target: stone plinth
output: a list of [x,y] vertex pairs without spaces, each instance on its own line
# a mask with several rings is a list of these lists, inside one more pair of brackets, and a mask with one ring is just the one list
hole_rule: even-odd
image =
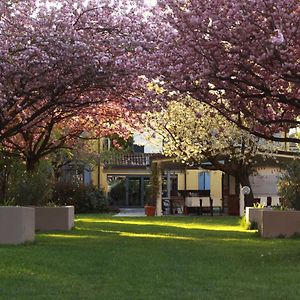
[[261,225],[260,232],[261,236],[265,238],[278,237],[289,237],[295,234],[300,234],[300,211],[286,211],[266,210],[261,211]]
[[35,237],[35,212],[34,208],[26,207],[2,206],[4,207],[0,207],[0,244],[19,244],[23,243],[27,241],[34,241]]
[[74,226],[74,206],[65,206],[61,207],[35,207],[35,216],[36,222],[35,227],[36,231],[41,231],[64,230],[71,230]]

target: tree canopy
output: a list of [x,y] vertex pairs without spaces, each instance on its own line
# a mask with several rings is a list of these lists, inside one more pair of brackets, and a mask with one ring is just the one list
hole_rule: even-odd
[[27,169],[32,170],[40,159],[63,148],[68,149],[72,149],[74,145],[78,145],[78,139],[85,140],[97,139],[101,137],[109,136],[116,133],[122,138],[126,139],[131,136],[131,131],[139,126],[139,121],[135,113],[130,111],[116,103],[110,102],[110,103],[83,108],[65,116],[61,115],[57,116],[51,115],[44,117],[36,126],[25,129],[25,128],[20,129],[18,133],[11,137],[6,138],[1,143],[2,147],[1,152],[11,155],[20,157],[27,164]]
[[[109,103],[123,106],[136,111],[159,110],[171,96],[187,95],[214,108],[233,123],[254,135],[277,141],[300,142],[299,138],[276,136],[279,131],[287,132],[290,128],[299,126],[300,100],[299,96],[300,68],[299,59],[300,55],[299,0],[262,0],[237,2],[233,0],[158,0],[156,7],[146,7],[143,0],[117,1],[102,0],[76,1],[35,0],[17,1],[0,1],[0,142],[33,128],[41,128],[47,118],[70,120],[78,113],[84,112],[88,119],[89,109],[104,109],[101,105]],[[164,87],[162,91],[152,102],[154,90],[142,89],[142,84],[154,82]]]
[[154,19],[158,20],[165,31],[160,31],[155,50],[148,56],[152,63],[152,78],[158,79],[166,90],[189,94],[194,98],[215,108],[227,118],[242,128],[258,136],[278,141],[282,140],[300,142],[298,138],[274,136],[275,132],[286,131],[290,128],[299,126],[300,100],[299,94],[300,88],[300,66],[299,62],[300,52],[300,12],[298,0],[259,0],[255,1],[213,0],[196,1],[168,0],[159,0],[154,12]]
[[237,178],[242,185],[250,186],[249,176],[253,171],[253,165],[255,164],[257,156],[270,157],[275,151],[279,149],[279,145],[273,142],[260,139],[246,131],[242,130],[230,122],[215,109],[206,104],[199,104],[199,102],[191,98],[187,98],[170,102],[165,109],[160,112],[149,114],[149,125],[154,130],[163,138],[163,151],[165,155],[173,157],[185,163],[199,165],[205,161],[209,161],[216,168],[224,172]]
[[45,1],[28,0],[24,1],[0,1],[0,40],[1,44],[0,55],[0,141],[11,137],[23,130],[36,126],[46,118],[66,118],[69,113],[72,118],[74,113],[92,105],[103,104],[109,102],[118,104],[131,94],[133,81],[138,77],[132,64],[136,45],[136,31],[144,24],[143,15],[139,12],[131,1],[85,1]]

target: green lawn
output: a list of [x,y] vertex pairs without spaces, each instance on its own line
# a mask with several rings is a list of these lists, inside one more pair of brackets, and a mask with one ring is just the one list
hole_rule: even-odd
[[255,232],[242,230],[238,225],[238,219],[233,217],[190,217],[136,218],[118,218],[105,215],[79,215],[76,222],[76,229],[70,232],[38,234],[35,242],[19,246],[0,246],[0,299],[73,299],[122,299],[251,299],[300,299],[300,239],[276,239],[264,240],[259,238]]

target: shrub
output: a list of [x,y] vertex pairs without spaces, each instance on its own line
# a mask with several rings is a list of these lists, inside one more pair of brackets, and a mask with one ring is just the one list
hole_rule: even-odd
[[51,202],[55,204],[60,206],[65,205],[72,205],[73,201],[74,203],[73,198],[76,192],[76,187],[74,184],[58,181],[60,182],[55,183],[53,187],[52,196],[52,198]]
[[51,179],[52,171],[50,165],[45,161],[41,161],[36,170],[31,172],[26,171],[23,163],[16,161],[11,167],[11,172],[8,184],[7,194],[6,196],[7,200],[12,202],[17,205],[45,205],[51,198]]
[[286,171],[286,173],[280,178],[278,186],[279,192],[281,196],[284,200],[288,207],[293,208],[297,210],[300,210],[300,164],[297,160],[287,166]]
[[257,230],[258,228],[258,226],[257,222],[253,221],[254,222],[247,222],[246,220],[246,216],[242,216],[244,217],[241,217],[239,221],[239,225],[243,228],[247,230]]
[[251,229],[250,228],[251,223],[250,225],[250,223],[246,221],[246,217],[244,216],[242,216],[239,221],[239,225],[243,228],[247,230]]
[[267,206],[263,203],[262,203],[256,202],[258,203],[253,203],[253,207],[256,208],[264,208]]
[[99,189],[92,185],[86,185],[79,183],[71,183],[59,182],[54,185],[53,192],[52,203],[59,205],[74,205],[76,213],[97,212],[104,212],[108,211],[108,202],[102,190]]
[[249,223],[251,224],[250,225],[248,229],[251,230],[257,230],[258,228],[258,223],[254,221],[253,221]]

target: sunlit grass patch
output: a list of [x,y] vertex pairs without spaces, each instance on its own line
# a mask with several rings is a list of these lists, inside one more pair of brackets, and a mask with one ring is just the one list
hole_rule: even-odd
[[41,237],[55,238],[72,239],[78,239],[95,238],[93,239],[98,238],[97,236],[89,235],[80,235],[68,234],[52,233],[54,234],[49,233],[47,234],[40,234]]
[[206,223],[201,223],[201,218],[199,223],[188,223],[178,222],[171,220],[166,219],[165,221],[156,220],[154,219],[148,220],[144,218],[142,219],[132,220],[132,218],[123,219],[117,220],[119,219],[102,219],[96,220],[93,218],[80,218],[76,221],[80,222],[93,223],[102,223],[121,224],[132,225],[155,226],[162,226],[173,227],[185,229],[213,230],[214,231],[228,231],[245,232],[249,232],[249,231],[240,226],[234,225],[223,224],[219,224],[217,219],[215,223],[208,224]]
[[[182,236],[170,234],[164,234],[144,233],[139,233],[123,231],[109,230],[97,230],[99,232],[112,234],[116,234],[122,237],[122,236],[125,237],[144,238],[153,238],[168,239],[187,240],[198,240],[195,238],[186,236]],[[85,230],[89,231],[88,229],[80,228],[80,227],[77,229],[81,230]],[[91,229],[92,230],[89,230],[94,232],[96,230]]]
[[184,299],[299,299],[298,276],[300,267],[299,258],[300,239],[261,240],[253,231],[246,231],[238,225],[238,218],[226,217],[217,217],[118,218],[108,215],[80,215],[76,217],[75,227],[72,231],[58,232],[38,233],[35,243],[17,246],[0,246],[0,281],[0,299],[43,299],[106,299],[123,299],[127,300],[144,299]]

